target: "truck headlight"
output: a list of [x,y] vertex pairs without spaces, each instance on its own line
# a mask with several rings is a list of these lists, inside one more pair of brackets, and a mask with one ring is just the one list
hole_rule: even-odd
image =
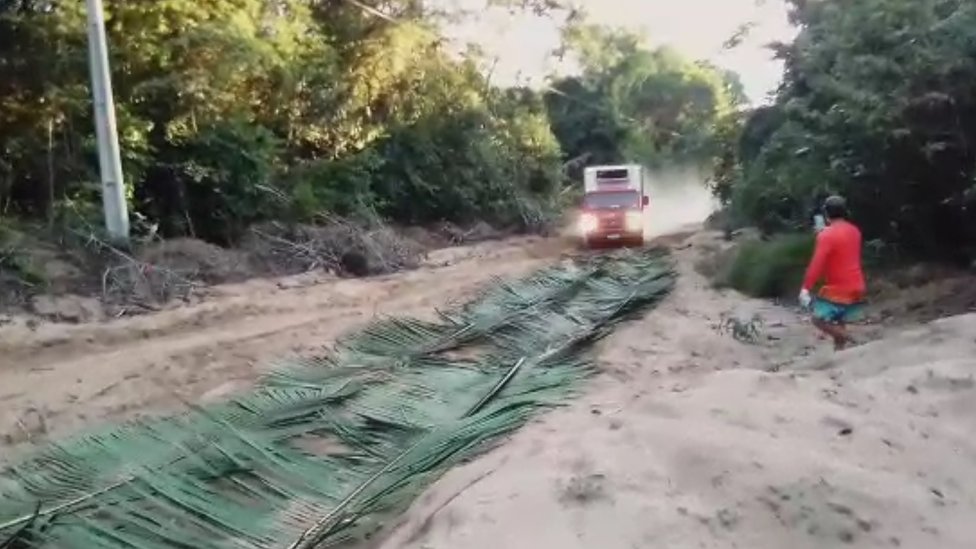
[[599,225],[598,219],[595,215],[583,213],[579,219],[579,229],[581,234],[585,235],[594,232],[598,229]]
[[630,232],[643,232],[643,217],[641,212],[632,211],[626,213],[625,224],[626,229]]

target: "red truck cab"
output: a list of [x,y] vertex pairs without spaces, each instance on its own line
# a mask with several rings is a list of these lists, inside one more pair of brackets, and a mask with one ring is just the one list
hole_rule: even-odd
[[645,214],[650,201],[644,193],[644,169],[638,165],[624,165],[622,166],[598,166],[586,168],[584,175],[584,193],[580,210],[579,231],[583,244],[588,247],[625,246],[642,246],[644,242]]

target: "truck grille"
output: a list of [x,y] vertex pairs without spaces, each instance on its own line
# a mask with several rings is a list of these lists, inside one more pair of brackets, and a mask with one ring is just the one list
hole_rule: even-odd
[[612,215],[608,215],[601,218],[600,223],[601,228],[606,229],[622,229],[624,226],[624,216],[619,214]]

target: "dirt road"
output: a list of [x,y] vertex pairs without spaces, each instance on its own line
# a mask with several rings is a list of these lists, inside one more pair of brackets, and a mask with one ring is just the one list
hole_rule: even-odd
[[10,447],[72,432],[97,424],[183,409],[185,402],[210,401],[249,386],[278,359],[293,353],[308,353],[331,345],[339,336],[382,315],[399,314],[423,317],[435,314],[435,309],[468,296],[494,277],[518,277],[558,258],[563,246],[559,242],[528,238],[432,252],[421,269],[386,277],[338,280],[316,274],[275,280],[253,280],[245,284],[217,287],[199,304],[151,315],[96,324],[77,325],[18,321],[0,327],[0,442],[2,459],[11,457]]
[[[655,311],[601,343],[599,362],[603,371],[582,398],[534,422],[491,453],[445,475],[373,543],[383,549],[477,549],[668,548],[976,547],[976,444],[971,436],[976,430],[976,316],[955,317],[834,355],[794,311],[711,289],[693,266],[719,243],[714,234],[669,237],[681,273],[675,292]],[[528,239],[437,253],[418,271],[372,280],[317,280],[303,277],[220,288],[201,305],[97,325],[9,325],[0,330],[0,416],[7,446],[74,431],[94,423],[180,409],[182,400],[212,400],[250,385],[278,356],[327,346],[341,334],[387,312],[423,316],[470,293],[493,276],[518,276],[559,259],[564,248],[557,242]],[[743,342],[720,328],[728,317],[762,320],[758,342]]]
[[[677,253],[681,274],[675,293],[648,317],[624,328],[603,343],[600,362],[605,373],[585,397],[523,429],[497,450],[447,475],[417,502],[379,545],[382,549],[418,549],[727,548],[760,549],[849,547],[970,548],[976,546],[976,443],[971,436],[976,430],[976,316],[955,317],[837,354],[815,339],[805,320],[788,310],[710,289],[692,267],[709,237],[701,234]],[[713,328],[730,314],[746,321],[758,314],[766,323],[759,344],[743,343]]]

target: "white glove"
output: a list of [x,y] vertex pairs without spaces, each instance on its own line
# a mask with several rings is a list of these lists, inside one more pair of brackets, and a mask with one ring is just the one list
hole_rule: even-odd
[[818,214],[814,216],[814,229],[816,233],[820,233],[822,231],[826,228],[826,222],[823,215]]
[[809,308],[812,303],[812,298],[810,292],[806,289],[802,289],[798,297],[800,305],[804,308]]

